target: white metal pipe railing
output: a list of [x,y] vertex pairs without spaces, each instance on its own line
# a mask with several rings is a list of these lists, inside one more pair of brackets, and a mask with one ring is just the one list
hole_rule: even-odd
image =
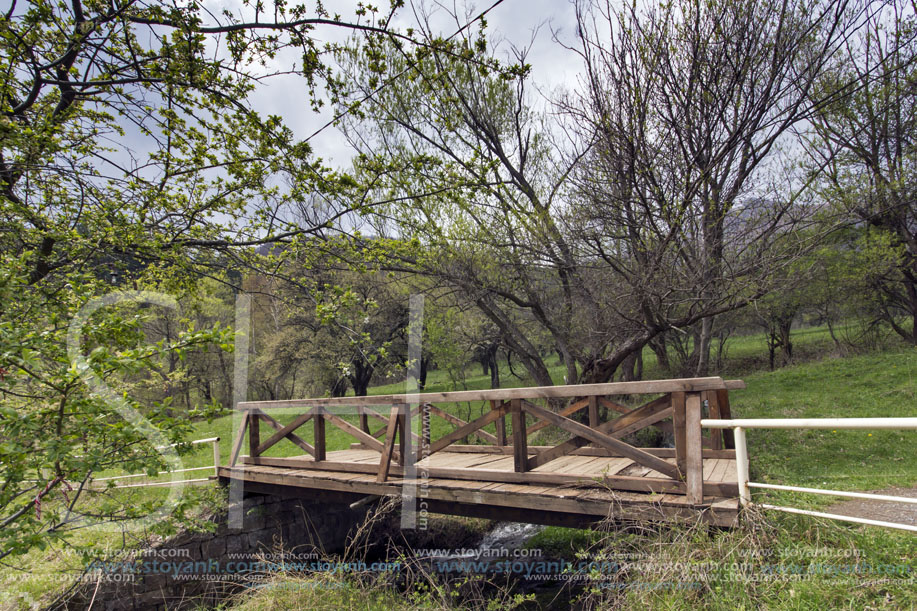
[[[155,476],[196,471],[213,469],[215,478],[219,475],[220,457],[220,446],[219,448],[220,436],[190,441],[190,444],[195,445],[208,443],[212,444],[214,461],[213,465],[164,471],[157,472]],[[146,487],[155,486],[163,486],[177,484],[194,483],[210,481],[207,477],[198,479],[182,480],[175,482],[153,482],[138,484],[128,484],[115,487],[122,488]],[[135,478],[151,477],[144,473],[140,473],[99,478],[92,478],[91,482],[97,482]],[[181,444],[170,444],[167,446],[160,446],[155,449],[163,449],[167,447],[174,447]]]
[[702,427],[721,429],[740,427],[747,429],[755,428],[778,429],[904,429],[917,430],[917,417],[905,417],[901,418],[814,418],[792,419],[732,419],[728,420],[704,419],[700,422]]
[[[917,498],[902,497],[858,492],[852,492],[753,482],[749,481],[749,465],[745,430],[753,428],[760,429],[821,429],[844,430],[866,429],[881,430],[917,430],[917,417],[904,417],[902,418],[825,418],[781,419],[701,419],[701,426],[705,428],[722,429],[733,429],[735,442],[737,480],[740,504],[744,506],[751,504],[750,488],[769,489],[844,497],[917,504]],[[761,503],[762,508],[790,513],[885,527],[917,532],[917,526],[800,509],[796,508],[771,505]]]
[[778,506],[767,504],[760,504],[761,508],[775,510],[787,513],[837,520],[896,529],[917,532],[917,526],[915,526],[899,523],[889,522],[836,514],[832,514],[808,510],[804,510],[790,507]]
[[755,482],[748,482],[748,487],[753,488],[795,491],[813,494],[818,494],[850,498],[855,498],[884,501],[901,502],[906,503],[917,504],[917,498],[901,497],[868,493],[853,492],[791,486],[771,484],[767,484]]

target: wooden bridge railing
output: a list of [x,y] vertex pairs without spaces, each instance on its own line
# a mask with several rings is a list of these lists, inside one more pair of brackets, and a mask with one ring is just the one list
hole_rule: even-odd
[[[480,469],[423,467],[430,477],[525,483],[556,484],[581,481],[582,477],[536,470],[564,456],[583,454],[626,457],[645,469],[643,476],[612,475],[601,478],[604,484],[616,489],[685,494],[689,502],[701,504],[705,495],[736,496],[737,485],[703,480],[703,458],[735,458],[731,431],[713,430],[706,439],[702,437],[701,418],[731,418],[728,390],[745,388],[744,382],[711,377],[684,379],[434,393],[239,403],[243,416],[233,444],[229,466],[235,466],[248,431],[249,453],[246,463],[291,465],[290,459],[271,459],[262,454],[285,438],[312,456],[295,464],[304,468],[373,473],[381,483],[391,475],[404,475],[404,468],[443,450],[513,454],[514,472]],[[325,429],[327,422],[353,437],[361,448],[379,451],[378,465],[328,461],[326,452]],[[621,440],[625,436],[651,426],[674,436],[674,449],[637,447]],[[486,401],[490,408],[469,423],[433,404]],[[550,425],[570,434],[569,438],[553,447],[529,446],[528,436]],[[457,427],[437,440],[430,439],[430,421],[436,415]],[[281,408],[308,408],[284,426],[267,412]],[[610,397],[662,394],[636,408],[623,406]],[[359,414],[359,427],[349,422],[333,409],[348,406]],[[311,420],[313,427],[313,445],[295,433]],[[473,434],[488,445],[466,446],[457,442]],[[266,422],[275,432],[262,442],[259,422]],[[421,435],[410,432],[409,420],[421,416]],[[570,402],[556,411],[534,402],[543,400],[555,406]],[[370,431],[369,418],[382,423],[376,431]],[[571,417],[586,409],[583,423]],[[482,429],[494,422],[496,435]],[[377,412],[374,407],[389,407],[388,415]],[[611,419],[602,419],[603,413],[618,415]],[[511,433],[507,436],[506,419],[510,419]],[[663,459],[675,457],[675,465]]]

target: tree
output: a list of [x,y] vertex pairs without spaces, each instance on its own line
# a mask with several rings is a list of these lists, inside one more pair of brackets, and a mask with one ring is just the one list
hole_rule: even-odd
[[[344,211],[312,207],[308,223],[285,222],[285,210],[316,192],[335,193],[354,185],[347,177],[328,171],[280,117],[260,115],[250,104],[250,95],[271,71],[298,74],[310,87],[313,107],[322,104],[322,85],[329,73],[323,59],[324,47],[311,36],[315,26],[343,27],[372,36],[399,36],[386,28],[392,15],[380,17],[362,7],[355,23],[301,5],[256,3],[247,15],[211,14],[203,2],[147,2],[135,0],[49,2],[38,0],[22,7],[14,1],[0,18],[0,284],[4,297],[0,312],[0,465],[0,558],[86,524],[76,505],[92,473],[115,466],[153,471],[166,465],[154,446],[181,441],[193,410],[173,419],[169,400],[141,404],[131,397],[133,375],[206,343],[231,347],[223,328],[193,329],[185,319],[167,333],[174,340],[147,347],[140,323],[157,309],[140,305],[106,306],[81,320],[82,331],[68,340],[68,322],[116,286],[185,293],[202,274],[229,282],[224,263],[253,264],[258,254],[250,247],[262,243],[293,243],[334,221]],[[55,499],[74,484],[75,491],[57,512],[36,510],[42,499]],[[119,505],[108,516],[135,517],[141,508]],[[185,368],[166,368],[167,379],[174,380]],[[70,363],[89,350],[86,368]],[[290,52],[300,55],[291,67],[281,65]],[[90,389],[86,380],[101,381]]]
[[583,204],[578,226],[591,250],[613,270],[636,303],[625,317],[632,320],[631,331],[616,350],[592,366],[612,371],[633,351],[669,329],[695,327],[695,375],[706,374],[715,316],[742,307],[772,289],[775,272],[800,254],[805,245],[784,239],[805,216],[798,191],[767,177],[779,176],[781,144],[793,128],[807,117],[816,103],[808,95],[857,22],[844,1],[741,2],[685,0],[658,4],[614,6],[607,2],[578,3],[578,48],[586,68],[583,90],[566,100],[565,107],[590,150],[576,178]]
[[[912,3],[889,1],[870,13],[867,26],[845,48],[844,52],[818,82],[820,87],[812,91],[813,96],[829,96],[839,93],[849,93],[832,104],[820,105],[811,122],[813,139],[808,149],[818,167],[826,167],[823,180],[827,200],[842,210],[853,222],[866,225],[875,235],[873,243],[887,243],[884,259],[895,263],[883,274],[874,276],[880,316],[899,336],[917,345],[917,197],[917,96],[915,90],[917,51],[917,17]],[[910,320],[910,327],[901,321],[902,317]]]
[[[707,372],[714,317],[745,306],[774,288],[774,273],[811,245],[782,239],[807,218],[808,210],[794,180],[765,182],[766,174],[780,168],[780,143],[812,109],[807,93],[854,23],[842,1],[777,3],[694,2],[687,0],[645,8],[578,4],[580,46],[586,73],[582,88],[559,104],[570,120],[567,131],[553,130],[528,93],[524,50],[500,73],[474,70],[474,64],[436,51],[407,55],[395,45],[356,45],[346,58],[353,102],[361,100],[360,115],[348,119],[350,140],[361,152],[355,172],[394,202],[375,218],[374,232],[418,247],[393,249],[385,265],[390,269],[425,275],[459,291],[499,328],[507,349],[517,355],[537,384],[552,384],[541,347],[551,345],[560,353],[568,382],[607,382],[626,361],[627,376],[637,375],[640,351],[648,343],[664,351],[663,334],[676,329],[696,334],[694,374]],[[495,60],[482,36],[469,36],[460,43],[464,53],[486,66]],[[400,77],[393,87],[369,98],[379,75]]]
[[[371,219],[373,236],[388,238],[389,250],[379,259],[383,268],[433,279],[435,288],[461,297],[487,318],[498,331],[503,346],[517,357],[536,384],[554,384],[544,356],[556,349],[563,357],[570,384],[580,379],[582,365],[605,347],[612,322],[601,316],[603,292],[592,271],[580,267],[573,236],[565,232],[559,214],[563,210],[562,189],[572,166],[557,156],[544,125],[545,117],[530,106],[523,52],[512,65],[498,70],[485,70],[496,62],[480,33],[460,40],[450,52],[435,50],[408,55],[395,45],[353,47],[345,59],[353,101],[361,100],[360,113],[348,118],[346,129],[352,143],[361,153],[354,172],[362,182],[375,185],[382,198],[392,201]],[[387,78],[400,77],[381,94],[371,95],[379,78],[373,68]]]

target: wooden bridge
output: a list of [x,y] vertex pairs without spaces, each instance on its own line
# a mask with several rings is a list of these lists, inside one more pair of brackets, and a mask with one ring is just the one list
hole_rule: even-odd
[[[702,431],[701,418],[730,418],[729,391],[746,387],[743,382],[707,378],[395,395],[239,403],[242,414],[228,466],[218,468],[220,479],[242,481],[248,491],[295,493],[316,498],[354,501],[402,495],[407,485],[424,511],[561,525],[585,525],[605,518],[653,520],[677,519],[700,520],[723,526],[734,524],[739,504],[734,443],[731,430]],[[623,440],[650,426],[660,430],[674,442],[674,448],[642,448]],[[329,423],[355,439],[348,450],[326,451],[325,430]],[[435,404],[464,403],[479,406],[482,415],[468,423]],[[293,457],[269,457],[264,454],[281,441],[294,443],[304,453]],[[430,439],[431,418],[443,418],[456,428],[437,439]],[[530,437],[539,431],[558,442],[553,445],[529,445]],[[311,444],[296,432],[311,422]],[[471,436],[481,443],[472,445],[458,443]],[[410,423],[419,417],[420,433],[415,433]],[[293,414],[293,418],[284,425],[276,417]],[[262,437],[262,422],[273,432]],[[240,455],[247,437],[249,455]],[[356,414],[353,424],[344,414]],[[369,421],[379,421],[375,431]]]

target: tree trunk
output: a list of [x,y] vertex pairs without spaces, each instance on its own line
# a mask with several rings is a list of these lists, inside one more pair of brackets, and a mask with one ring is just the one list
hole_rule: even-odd
[[367,396],[368,386],[371,380],[374,370],[374,366],[366,362],[361,358],[357,358],[352,361],[353,373],[348,375],[351,384],[354,389],[355,396]]
[[630,353],[625,359],[621,366],[621,381],[636,381],[642,379],[642,349]]
[[428,366],[430,360],[430,356],[424,357],[422,356],[420,360],[420,369],[417,382],[418,388],[420,391],[424,390],[426,383],[427,376]]
[[783,365],[787,365],[791,362],[793,347],[791,340],[791,329],[793,321],[792,317],[787,320],[780,321],[778,329],[780,336],[780,341],[782,352]]
[[694,373],[695,377],[703,377],[708,375],[709,367],[710,345],[712,334],[713,321],[712,317],[703,318],[700,324],[700,331],[695,348],[697,356],[696,365]]
[[500,377],[497,356],[497,350],[495,349],[490,355],[489,367],[490,371],[491,387],[492,389],[500,388]]
[[666,339],[664,334],[660,334],[648,343],[656,356],[658,365],[664,372],[669,373],[671,372],[671,368],[668,356]]

